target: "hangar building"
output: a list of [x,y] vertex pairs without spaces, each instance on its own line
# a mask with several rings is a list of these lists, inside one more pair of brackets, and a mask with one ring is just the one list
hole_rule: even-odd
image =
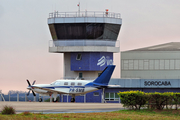
[[121,78],[131,78],[150,79],[180,79],[180,42],[170,42],[172,43],[168,43],[154,46],[138,49],[127,51],[121,52]]

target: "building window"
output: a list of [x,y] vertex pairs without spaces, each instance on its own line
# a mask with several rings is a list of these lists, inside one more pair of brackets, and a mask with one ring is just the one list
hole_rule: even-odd
[[102,73],[98,73],[98,78],[101,74]]
[[180,60],[175,60],[175,69],[180,69]]
[[78,55],[77,53],[76,60],[81,60],[82,56],[80,53]]
[[68,82],[64,82],[64,85],[68,85]]
[[174,60],[170,60],[170,68],[172,71],[175,67],[174,68],[175,64],[175,61]]
[[142,69],[147,70],[149,69],[149,60],[144,60],[143,68],[144,66],[144,68]]
[[95,96],[99,96],[99,92],[94,92],[93,95]]
[[169,60],[165,59],[158,60],[154,59],[154,60],[152,59],[148,59],[150,60],[122,60],[121,69],[124,70],[180,70],[180,59]]
[[138,66],[138,60],[134,60],[134,69],[137,69],[135,70],[139,69]]
[[128,64],[128,69],[131,70],[133,69],[133,60],[129,60],[128,62],[129,66]]
[[118,97],[117,93],[105,93],[105,100],[110,101],[119,101],[119,95]]
[[79,73],[79,78],[81,79],[83,77],[83,73]]

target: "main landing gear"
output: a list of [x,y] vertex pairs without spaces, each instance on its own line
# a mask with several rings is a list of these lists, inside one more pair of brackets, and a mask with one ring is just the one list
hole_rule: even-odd
[[40,102],[42,102],[42,98],[40,96],[38,100]]

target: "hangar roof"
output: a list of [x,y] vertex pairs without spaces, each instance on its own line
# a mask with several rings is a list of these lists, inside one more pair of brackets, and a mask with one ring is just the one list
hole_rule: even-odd
[[128,51],[180,51],[180,42],[169,42],[171,43],[167,43],[153,46],[143,48],[131,50]]

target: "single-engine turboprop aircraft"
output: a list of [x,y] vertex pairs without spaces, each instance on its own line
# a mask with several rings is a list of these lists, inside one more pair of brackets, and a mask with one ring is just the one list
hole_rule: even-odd
[[53,94],[54,101],[56,101],[57,95],[58,94],[67,94],[72,96],[71,101],[71,102],[75,102],[75,96],[81,95],[84,94],[95,91],[99,89],[105,88],[109,86],[108,84],[114,70],[115,66],[116,65],[108,65],[103,71],[94,81],[80,80],[57,80],[54,82],[50,84],[38,84],[34,85],[35,81],[34,81],[32,85],[30,83],[28,79],[27,82],[29,86],[26,88],[30,90],[29,91],[27,94],[28,96],[31,90],[34,96],[36,96],[35,92],[40,94],[39,102],[43,101],[42,100],[41,96],[50,96]]

